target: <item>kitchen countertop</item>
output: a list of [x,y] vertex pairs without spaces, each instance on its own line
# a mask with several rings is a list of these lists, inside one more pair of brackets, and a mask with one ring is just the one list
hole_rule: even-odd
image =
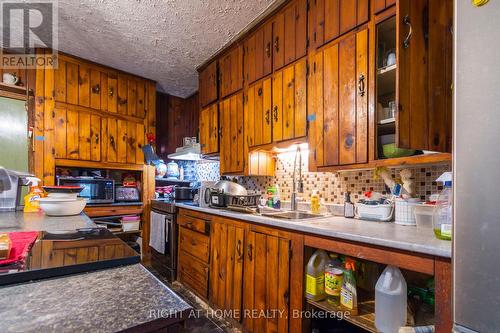
[[94,227],[96,226],[88,216],[83,213],[74,216],[56,217],[47,216],[43,212],[33,213],[24,213],[21,211],[17,212],[0,212],[0,232],[27,231],[45,231],[68,230],[74,230],[79,228]]
[[0,312],[2,316],[0,323],[0,332],[114,332],[147,324],[160,318],[174,318],[181,321],[181,315],[192,308],[155,277],[140,264],[117,268],[17,285],[0,288]]
[[451,242],[437,239],[434,235],[432,228],[396,225],[395,223],[365,221],[334,216],[302,221],[292,221],[281,219],[272,218],[256,215],[233,212],[227,210],[208,208],[203,208],[180,203],[176,203],[177,207],[256,223],[321,236],[325,236],[376,245],[380,246],[447,258],[451,258]]

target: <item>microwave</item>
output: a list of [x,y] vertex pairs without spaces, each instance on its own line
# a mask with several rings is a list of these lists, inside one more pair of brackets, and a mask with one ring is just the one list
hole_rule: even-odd
[[114,203],[115,199],[115,183],[113,179],[92,178],[82,177],[58,177],[57,184],[61,186],[79,186],[85,188],[80,192],[79,197],[86,198],[90,204],[103,203]]

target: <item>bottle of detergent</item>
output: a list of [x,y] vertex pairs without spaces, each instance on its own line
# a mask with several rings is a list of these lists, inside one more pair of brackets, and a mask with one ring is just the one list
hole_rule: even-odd
[[407,318],[407,284],[401,272],[397,267],[391,266],[387,266],[378,280],[375,287],[375,325],[378,330],[384,333],[398,333],[400,327],[405,326]]
[[317,190],[314,190],[311,196],[310,202],[311,206],[311,213],[314,214],[320,214],[320,210],[321,206],[319,194]]
[[327,253],[323,250],[317,250],[311,257],[307,264],[306,273],[306,298],[315,301],[323,300],[326,296],[325,289],[325,268],[329,261],[329,257]]
[[39,202],[39,199],[43,197],[43,190],[38,185],[41,180],[35,177],[27,177],[27,183],[30,187],[29,193],[25,195],[24,200],[24,208],[23,210],[25,213],[30,212],[37,212],[41,210]]

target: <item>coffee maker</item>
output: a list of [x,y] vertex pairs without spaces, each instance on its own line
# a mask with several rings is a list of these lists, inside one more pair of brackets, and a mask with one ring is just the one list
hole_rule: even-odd
[[0,166],[0,212],[6,212],[11,211],[22,210],[24,204],[22,201],[22,187],[28,185],[27,177],[35,177],[32,175],[27,173],[11,170],[6,169]]

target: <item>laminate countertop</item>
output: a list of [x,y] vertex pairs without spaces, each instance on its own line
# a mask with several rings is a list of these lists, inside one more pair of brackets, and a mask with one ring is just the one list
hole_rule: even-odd
[[98,271],[0,288],[0,312],[2,316],[0,323],[0,332],[116,332],[132,328],[137,331],[154,331],[160,329],[169,323],[185,319],[191,307],[155,277],[140,264],[127,266]]
[[273,218],[252,214],[239,213],[221,209],[205,208],[178,203],[175,203],[177,207],[254,223],[273,227],[277,227],[293,231],[297,231],[309,234],[342,239],[418,253],[447,258],[451,258],[452,250],[451,242],[437,239],[434,235],[432,227],[422,227],[398,225],[394,223],[365,221],[334,216],[320,218],[307,220],[295,221]]
[[45,215],[43,212],[31,213],[24,213],[21,211],[16,212],[0,212],[0,232],[27,231],[46,231],[69,230],[75,230],[80,228],[97,227],[88,216],[83,213],[74,216],[54,217]]

